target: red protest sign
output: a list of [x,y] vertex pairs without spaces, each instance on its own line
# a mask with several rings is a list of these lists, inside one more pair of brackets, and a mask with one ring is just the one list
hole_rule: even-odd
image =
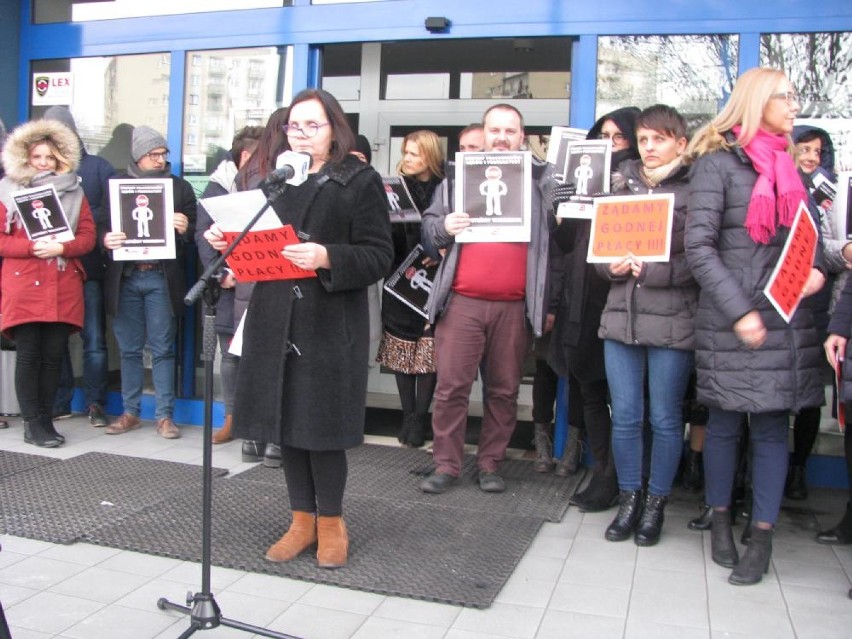
[[613,262],[626,256],[631,253],[645,261],[665,262],[669,260],[674,201],[674,194],[652,194],[637,196],[616,196],[595,198],[594,204],[595,208],[587,257],[588,263],[602,263]]
[[[312,278],[316,276],[316,271],[299,268],[283,256],[282,251],[285,246],[300,242],[291,224],[273,229],[249,232],[240,242],[227,260],[228,266],[233,272],[236,279],[241,282]],[[229,243],[234,241],[239,233],[225,231],[224,236]]]
[[789,323],[802,298],[805,285],[810,275],[819,238],[816,226],[803,200],[798,210],[780,258],[765,288],[764,293],[782,317]]

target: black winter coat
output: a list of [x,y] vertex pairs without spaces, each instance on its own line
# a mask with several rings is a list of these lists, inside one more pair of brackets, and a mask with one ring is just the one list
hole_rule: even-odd
[[681,166],[652,190],[641,179],[641,160],[633,160],[621,165],[621,183],[613,189],[613,195],[675,194],[669,262],[645,262],[639,277],[615,277],[610,273],[608,264],[596,264],[596,270],[601,277],[610,281],[609,295],[601,319],[599,337],[629,344],[689,350],[694,350],[694,318],[698,302],[698,288],[687,264],[684,249],[684,236],[687,214],[688,186],[688,169]]
[[[731,411],[758,413],[822,405],[824,390],[819,370],[823,356],[809,307],[801,304],[788,325],[764,295],[763,290],[781,254],[790,229],[779,227],[775,236],[765,245],[753,242],[744,226],[748,204],[758,174],[742,150],[736,146],[729,151],[712,152],[699,158],[692,168],[685,243],[687,259],[695,279],[701,287],[696,324],[696,360],[698,401],[708,406]],[[752,350],[741,344],[733,330],[734,323],[753,310],[758,311],[767,330],[767,338],[760,348]],[[823,268],[819,252],[816,267]]]
[[387,274],[393,255],[386,196],[378,173],[352,156],[337,165],[328,165],[299,187],[290,187],[273,207],[283,222],[293,224],[295,230],[327,248],[331,269],[317,269],[317,278],[256,283],[248,309],[234,407],[234,432],[237,437],[279,443],[306,450],[340,450],[356,447],[363,442],[369,349],[369,319],[367,287]]
[[847,342],[842,371],[842,386],[840,390],[840,398],[847,403],[852,402],[852,338],[852,290],[852,277],[848,277],[836,305],[828,327],[828,333],[841,336],[847,338]]
[[[185,244],[192,241],[197,213],[197,200],[192,186],[185,180],[179,177],[167,174],[161,177],[171,177],[173,185],[174,211],[184,213],[189,219],[188,229],[184,235],[176,234],[176,259],[160,261],[168,284],[172,315],[182,316],[185,306],[183,299],[186,293],[185,274]],[[126,261],[114,261],[110,259],[107,265],[104,286],[105,306],[107,314],[114,316],[117,314],[122,274]],[[103,206],[109,211],[109,193],[106,192]],[[125,179],[132,177],[125,173],[114,175],[114,179]],[[103,246],[103,236],[100,236],[100,245]]]

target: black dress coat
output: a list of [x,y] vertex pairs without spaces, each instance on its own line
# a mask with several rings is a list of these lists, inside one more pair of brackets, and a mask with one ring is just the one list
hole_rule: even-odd
[[363,443],[369,348],[369,319],[367,287],[387,274],[394,254],[386,198],[379,174],[352,156],[337,165],[328,165],[299,187],[290,187],[273,205],[279,217],[309,241],[326,246],[331,268],[317,270],[318,277],[257,283],[247,310],[234,410],[234,433],[236,437],[271,442],[308,450],[341,450],[355,447]]
[[[695,325],[697,384],[697,399],[701,404],[730,411],[756,413],[820,406],[824,399],[824,388],[819,368],[824,357],[809,306],[801,304],[788,324],[770,303],[763,291],[781,254],[790,229],[781,226],[768,244],[758,244],[751,239],[744,225],[749,202],[758,174],[741,148],[735,145],[730,151],[716,151],[698,158],[692,168],[685,241],[687,260],[695,279],[701,287]],[[733,325],[751,311],[758,311],[767,331],[767,338],[761,347],[753,350],[744,346],[734,333]],[[818,249],[815,267],[822,269],[822,252]]]

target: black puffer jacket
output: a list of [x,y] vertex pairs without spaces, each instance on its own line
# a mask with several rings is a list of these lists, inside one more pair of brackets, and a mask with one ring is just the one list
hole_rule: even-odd
[[[788,325],[770,303],[763,290],[780,256],[789,231],[782,226],[767,245],[754,243],[744,226],[748,204],[758,174],[740,147],[734,146],[732,150],[709,153],[699,158],[692,167],[685,243],[687,259],[695,279],[701,287],[696,324],[696,357],[698,401],[711,407],[740,412],[762,412],[797,409],[821,404],[825,393],[818,369],[823,355],[809,308],[801,305]],[[757,310],[767,330],[767,338],[760,348],[752,350],[742,345],[733,332],[734,323],[753,310]],[[817,267],[822,269],[822,252],[817,255]]]
[[615,277],[610,273],[608,264],[596,264],[598,275],[611,281],[607,302],[602,317],[598,337],[631,344],[689,350],[694,350],[694,318],[697,308],[698,288],[687,264],[684,249],[684,236],[687,213],[688,185],[688,168],[681,166],[655,188],[649,188],[640,178],[641,160],[632,160],[621,165],[621,184],[614,184],[613,193],[617,195],[674,194],[675,199],[669,262],[645,262],[639,277]]

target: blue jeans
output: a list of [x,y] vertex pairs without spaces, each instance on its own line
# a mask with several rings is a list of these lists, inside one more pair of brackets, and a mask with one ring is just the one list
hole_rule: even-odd
[[[104,407],[106,400],[107,374],[108,361],[106,341],[106,325],[104,309],[103,283],[99,280],[89,280],[84,283],[84,323],[80,334],[83,342],[83,386],[86,409],[94,403]],[[68,347],[66,347],[61,370],[59,386],[56,393],[55,410],[69,410],[73,398],[75,381]]]
[[143,351],[146,341],[152,352],[153,362],[153,379],[156,406],[155,418],[172,417],[175,399],[175,343],[177,323],[172,313],[167,282],[164,274],[159,270],[140,271],[134,270],[130,275],[122,278],[117,313],[113,321],[113,328],[120,349],[122,398],[125,412],[139,417],[144,378]]
[[[775,524],[780,510],[788,466],[788,446],[789,414],[787,410],[749,414],[749,434],[752,459],[752,480],[753,502],[751,514],[753,521]],[[715,507],[729,507],[738,460],[738,440],[743,428],[743,413],[710,408],[704,448],[704,461],[707,503]]]
[[660,496],[669,496],[680,459],[683,441],[682,403],[693,364],[694,352],[668,348],[630,345],[607,339],[604,343],[605,364],[612,405],[612,446],[619,486],[623,490],[635,491],[642,488],[643,434],[643,421],[645,409],[644,379],[647,370],[649,382],[649,415],[653,435],[649,487],[649,493]]

